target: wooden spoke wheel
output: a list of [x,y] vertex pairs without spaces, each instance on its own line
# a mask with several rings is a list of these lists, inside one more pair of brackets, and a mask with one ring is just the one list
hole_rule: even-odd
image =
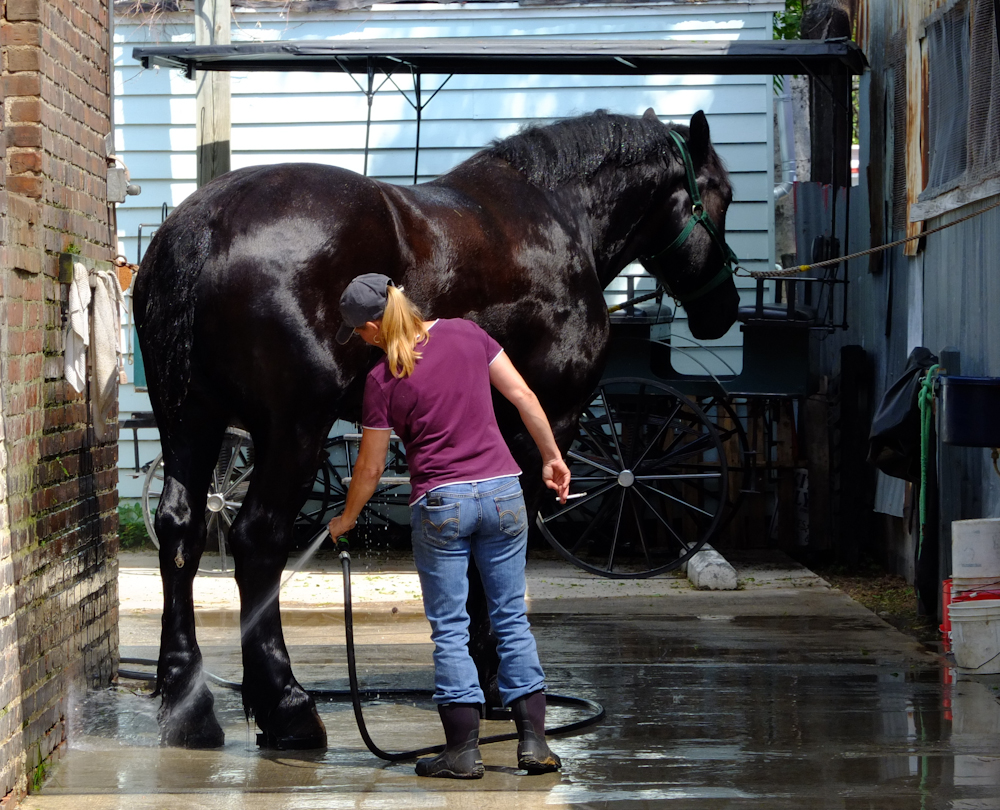
[[571,491],[578,496],[562,505],[546,497],[538,516],[539,529],[558,553],[583,569],[610,578],[645,578],[679,567],[712,537],[728,513],[729,470],[723,440],[713,420],[694,402],[669,385],[641,378],[616,378],[603,380],[580,418],[578,435],[565,458],[573,476]]
[[346,501],[346,492],[339,487],[336,471],[329,458],[329,439],[325,445],[320,463],[312,480],[307,488],[303,505],[296,516],[293,531],[293,547],[298,548],[306,548],[325,527],[333,515],[341,511]]
[[[254,464],[253,444],[248,432],[230,426],[226,432],[218,460],[210,481],[206,511],[207,538],[206,548],[218,547],[222,570],[227,570],[227,543],[229,530],[242,504],[247,491]],[[144,520],[149,537],[158,549],[159,543],[154,526],[156,508],[163,490],[164,476],[162,453],[158,455],[150,464],[144,481],[141,506]]]

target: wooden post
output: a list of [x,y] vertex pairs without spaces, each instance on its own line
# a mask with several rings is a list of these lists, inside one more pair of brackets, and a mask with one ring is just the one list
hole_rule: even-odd
[[860,562],[862,548],[870,545],[871,517],[873,513],[874,471],[866,461],[868,436],[870,429],[871,412],[869,399],[871,372],[870,363],[865,349],[859,345],[848,345],[841,348],[839,437],[840,475],[840,536],[837,551],[838,560],[852,569]]
[[[231,127],[230,104],[230,75],[228,71],[196,71],[197,183],[199,187],[230,170],[230,135]],[[230,43],[230,21],[231,17],[230,0],[197,0],[195,8],[195,41],[197,45],[221,45]]]
[[830,409],[825,383],[816,396],[806,398],[803,403],[805,414],[805,435],[804,439],[806,464],[809,473],[809,549],[817,551],[827,551],[831,548],[830,529]]
[[785,398],[775,400],[776,444],[776,491],[778,516],[777,527],[777,548],[787,551],[794,547],[796,530],[796,489],[795,472],[797,465],[796,436],[793,401]]

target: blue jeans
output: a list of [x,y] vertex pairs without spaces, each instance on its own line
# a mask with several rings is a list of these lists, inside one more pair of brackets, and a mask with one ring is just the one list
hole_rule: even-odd
[[411,516],[412,542],[423,594],[424,611],[431,625],[434,645],[435,689],[434,703],[485,703],[475,666],[468,649],[470,620],[467,611],[469,561],[472,556],[479,570],[487,600],[491,626],[497,638],[500,661],[498,677],[499,692],[505,706],[523,696],[544,688],[544,677],[525,609],[525,570],[527,535],[526,508],[517,477],[507,477],[474,483],[446,485],[435,489],[413,504]]

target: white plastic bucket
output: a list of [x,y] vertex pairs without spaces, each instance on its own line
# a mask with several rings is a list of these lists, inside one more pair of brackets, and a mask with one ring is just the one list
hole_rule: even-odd
[[960,579],[971,578],[981,579],[986,578],[1000,579],[1000,518],[988,518],[984,519],[952,521],[952,575]]
[[973,600],[965,602],[952,602],[949,607],[952,648],[957,666],[977,674],[993,674],[1000,673],[1000,600]]
[[970,577],[966,578],[958,577],[953,577],[951,588],[953,595],[960,593],[972,591],[979,591],[1000,589],[1000,578],[996,577]]

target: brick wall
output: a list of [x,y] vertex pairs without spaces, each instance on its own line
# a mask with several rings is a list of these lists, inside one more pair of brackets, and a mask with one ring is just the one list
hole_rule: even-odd
[[68,294],[65,273],[60,280],[60,253],[76,253],[90,264],[111,260],[113,211],[106,205],[104,137],[110,131],[109,0],[0,0],[0,100],[4,106],[0,133],[0,805],[13,805],[35,784],[65,743],[68,695],[73,688],[107,686],[117,665],[117,449],[114,430],[104,443],[94,439],[88,390],[78,395],[63,379],[63,332]]

